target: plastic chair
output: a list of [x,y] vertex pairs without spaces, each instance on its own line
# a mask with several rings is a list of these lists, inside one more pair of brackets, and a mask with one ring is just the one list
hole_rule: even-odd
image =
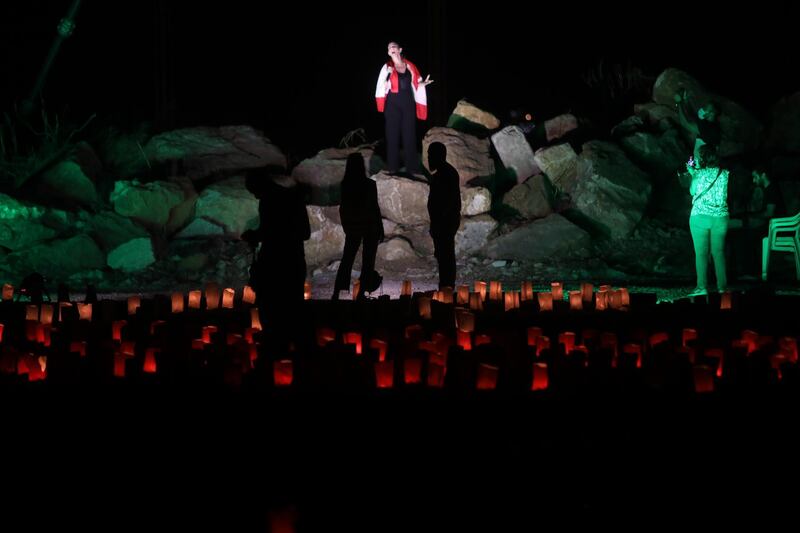
[[797,279],[800,280],[800,213],[792,217],[774,218],[770,220],[769,225],[768,235],[762,239],[762,280],[766,281],[768,276],[769,256],[772,251],[781,252],[789,252],[793,254],[795,262]]

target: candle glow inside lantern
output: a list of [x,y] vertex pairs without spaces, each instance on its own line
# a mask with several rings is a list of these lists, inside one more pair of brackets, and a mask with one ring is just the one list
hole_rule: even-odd
[[374,367],[376,378],[376,384],[377,388],[392,388],[394,381],[394,361],[382,361],[375,363]]
[[254,304],[256,300],[256,294],[254,290],[249,286],[245,286],[243,290],[242,302],[248,304]]
[[502,297],[502,283],[498,281],[490,281],[489,286],[489,300],[500,300]]
[[552,292],[541,292],[537,294],[539,307],[540,311],[553,311],[553,296]]
[[231,309],[234,307],[235,291],[233,288],[225,288],[223,292],[222,301],[222,307],[227,309]]
[[478,369],[477,381],[476,386],[478,390],[495,390],[497,383],[498,371],[498,367],[490,365],[484,363],[480,363]]
[[487,286],[486,282],[480,281],[475,281],[474,286],[474,292],[479,294],[482,301],[485,301],[486,298]]
[[278,360],[273,363],[273,377],[275,386],[284,387],[292,385],[293,379],[293,364],[291,360],[285,359],[281,360]]
[[215,282],[208,282],[205,287],[206,309],[211,310],[219,308],[220,304],[221,295],[220,286]]
[[547,363],[543,362],[535,362],[533,365],[532,390],[537,391],[546,390],[548,387],[548,370]]
[[523,281],[521,285],[521,292],[520,297],[521,301],[529,301],[533,300],[533,283],[530,281]]
[[355,345],[355,351],[357,355],[362,355],[362,336],[360,332],[345,332],[343,335],[343,344],[348,345]]
[[92,321],[92,303],[78,303],[76,304],[78,311],[80,320],[85,320]]
[[420,358],[414,357],[412,358],[406,358],[404,361],[404,380],[405,384],[421,384],[421,376],[422,362]]
[[420,318],[428,319],[432,319],[431,298],[424,296],[420,296],[418,300],[418,310]]
[[304,283],[304,300],[311,300],[312,298],[312,286],[311,281],[307,280]]
[[128,315],[135,315],[138,309],[141,305],[141,297],[137,295],[134,295],[127,298],[127,309]]
[[563,284],[560,282],[551,282],[551,292],[554,300],[558,301],[563,299]]
[[188,293],[188,307],[192,309],[199,309],[201,304],[201,300],[202,294],[200,290],[193,290]]
[[580,292],[581,292],[582,300],[584,304],[588,304],[592,302],[593,294],[593,284],[586,282],[581,283],[581,287]]
[[182,313],[184,310],[184,296],[182,292],[175,292],[171,294],[171,313]]
[[569,291],[569,297],[570,309],[575,310],[582,310],[583,304],[583,296],[582,291]]
[[469,299],[470,295],[468,286],[459,286],[457,289],[457,301],[456,299],[458,305],[469,305]]
[[370,348],[374,349],[378,351],[378,361],[385,361],[388,349],[388,344],[386,341],[379,339],[372,339],[370,342]]
[[408,297],[412,296],[413,292],[413,286],[411,281],[409,280],[405,280],[402,282],[401,291],[401,296],[405,296]]

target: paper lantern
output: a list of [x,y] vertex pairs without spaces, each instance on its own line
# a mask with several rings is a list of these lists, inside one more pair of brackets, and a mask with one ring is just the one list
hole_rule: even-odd
[[779,351],[785,355],[791,363],[798,363],[798,349],[797,342],[796,338],[790,337],[783,337],[778,340]]
[[421,325],[417,324],[413,324],[406,327],[404,331],[404,338],[408,340],[419,340],[424,338],[425,334],[424,330]]
[[39,307],[36,305],[26,305],[26,310],[25,321],[32,321],[39,322]]
[[379,388],[392,388],[394,380],[394,361],[381,361],[374,364],[376,379],[376,386]]
[[68,314],[68,310],[72,308],[72,303],[68,302],[59,302],[58,306],[59,306],[58,318],[59,322],[64,322]]
[[245,286],[243,290],[242,302],[246,304],[255,304],[256,298],[256,294],[254,290],[249,286]]
[[478,367],[476,388],[479,390],[492,390],[496,389],[498,373],[498,367],[490,365],[481,362]]
[[201,304],[201,299],[202,295],[201,291],[197,290],[193,290],[188,293],[188,307],[194,309],[199,309]]
[[86,356],[87,341],[72,341],[70,344],[70,350],[69,348],[70,353],[78,353],[82,357]]
[[462,285],[457,288],[457,296],[456,301],[458,305],[469,305],[469,300],[470,294],[468,286]]
[[293,361],[286,359],[273,362],[273,377],[275,386],[282,387],[291,386],[293,382]]
[[476,292],[470,293],[469,298],[469,308],[474,311],[478,311],[483,309],[482,298],[480,294]]
[[714,382],[715,370],[706,365],[695,365],[693,368],[694,384],[696,393],[701,394],[706,393],[710,393],[714,391]]
[[171,313],[182,313],[184,310],[184,296],[182,292],[175,292],[171,294]]
[[312,298],[312,285],[311,281],[307,280],[304,283],[304,300],[311,300]]
[[424,296],[420,296],[418,300],[418,312],[420,317],[426,319],[432,319],[431,298]]
[[521,285],[521,292],[520,297],[521,301],[529,301],[533,300],[533,283],[530,281],[523,281]]
[[414,357],[416,358],[406,358],[404,361],[404,380],[405,384],[414,385],[421,383],[421,374],[422,364],[421,359]]
[[553,311],[553,293],[541,293],[541,292],[537,294],[537,297],[540,311]]
[[454,302],[454,292],[452,287],[444,287],[441,291],[441,303],[452,305]]
[[205,346],[205,342],[201,339],[193,339],[191,342],[191,349],[194,350],[204,350]]
[[535,347],[537,342],[538,338],[542,336],[542,329],[539,327],[527,327],[527,342],[528,346]]
[[622,293],[618,290],[613,290],[608,293],[608,306],[612,309],[617,309],[615,310],[621,309],[622,305]]
[[706,359],[716,359],[716,377],[722,377],[724,356],[724,351],[720,348],[707,348],[704,353]]
[[545,350],[550,349],[550,341],[549,337],[545,336],[540,336],[537,340],[536,351],[536,355],[539,356]]
[[433,362],[429,362],[428,367],[427,386],[434,388],[439,388],[443,387],[444,383],[445,371],[445,365]]
[[618,339],[616,333],[612,332],[603,332],[600,336],[600,347],[604,349],[610,349],[612,352],[614,357],[616,358],[618,354]]
[[163,320],[156,320],[151,322],[150,329],[150,335],[152,336],[156,335],[158,330],[163,326],[167,324],[167,322]]
[[148,348],[145,353],[145,357],[144,361],[143,370],[144,373],[157,373],[157,366],[156,355],[160,350],[156,348]]
[[379,339],[372,339],[370,342],[370,348],[377,350],[378,354],[378,361],[385,361],[388,348],[388,344],[386,341]]
[[[244,341],[243,335],[228,332],[226,339],[226,345],[230,346],[234,346],[235,345],[240,341]],[[250,344],[246,342],[245,342],[245,344]]]
[[120,320],[112,322],[112,339],[116,341],[122,341],[122,330],[127,323],[127,320]]
[[561,282],[551,282],[551,292],[554,300],[558,301],[563,300],[563,286]]
[[518,309],[520,306],[520,293],[516,291],[512,291],[505,294],[505,312],[513,309]]
[[218,331],[217,326],[213,325],[206,325],[208,326],[203,326],[202,331],[202,339],[205,344],[212,344],[212,335]]
[[650,347],[654,347],[659,344],[665,342],[669,342],[669,335],[665,332],[657,332],[650,335],[649,339],[649,343]]
[[502,283],[498,281],[490,281],[489,286],[489,299],[494,301],[502,299]]
[[221,295],[220,286],[215,282],[208,282],[205,287],[206,309],[212,310],[219,308]]
[[356,349],[356,354],[360,355],[362,352],[362,336],[360,332],[347,332],[343,334],[343,344],[348,345],[355,345]]
[[541,362],[535,362],[533,365],[532,390],[535,391],[547,390],[549,383],[548,368],[547,363]]
[[480,334],[482,335],[476,335],[475,338],[475,346],[485,345],[491,343],[491,338],[490,336],[485,334]]
[[618,291],[620,295],[620,300],[621,306],[626,307],[630,306],[630,297],[628,289],[623,287],[623,288],[618,289]]
[[640,344],[632,343],[627,343],[623,346],[622,353],[637,357],[636,358],[636,367],[641,369],[642,363],[642,347]]
[[473,332],[475,327],[475,315],[469,311],[458,310],[455,315],[456,321],[456,327],[460,330],[467,332]]
[[566,331],[559,334],[558,339],[559,344],[564,344],[565,353],[568,354],[572,351],[575,346],[576,334],[573,332]]
[[582,291],[569,291],[569,301],[571,310],[582,310],[583,304],[583,295]]
[[233,288],[225,288],[223,292],[222,299],[222,307],[227,309],[231,309],[234,307],[235,291]]
[[593,284],[585,282],[581,284],[581,289],[580,289],[582,300],[584,304],[588,304],[592,302],[593,294]]
[[127,298],[127,309],[128,315],[132,315],[136,314],[137,310],[141,304],[141,297],[137,295],[134,295]]
[[47,325],[52,324],[53,320],[54,310],[53,306],[50,304],[43,304],[41,305],[39,321],[43,324]]
[[11,301],[13,298],[14,291],[14,287],[12,285],[8,284],[4,284],[2,288],[2,300],[5,301]]
[[747,350],[748,354],[752,353],[758,348],[759,342],[759,334],[752,330],[744,330],[741,336],[741,340],[747,344]]
[[479,294],[481,301],[485,301],[486,298],[487,286],[486,282],[480,281],[474,281],[474,292]]
[[595,302],[595,310],[606,310],[608,307],[608,291],[603,289],[599,289],[596,295]]
[[136,345],[135,341],[122,341],[120,345],[120,353],[126,356],[133,357],[135,354],[135,345]]
[[79,320],[85,320],[92,321],[92,303],[76,303],[79,315]]
[[412,296],[413,292],[413,288],[412,283],[410,280],[405,280],[402,282],[401,291],[401,296],[405,296],[408,297]]
[[459,329],[457,332],[457,344],[465,351],[469,351],[472,349],[471,332],[463,331]]
[[612,290],[612,286],[610,285],[600,285],[598,289],[600,291],[605,291],[609,294]]
[[250,309],[251,321],[251,328],[258,330],[262,330],[262,326],[260,320],[259,311],[257,307],[255,307]]

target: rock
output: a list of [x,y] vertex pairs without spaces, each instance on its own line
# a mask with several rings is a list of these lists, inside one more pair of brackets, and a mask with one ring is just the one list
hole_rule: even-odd
[[455,238],[455,248],[457,256],[471,255],[483,249],[486,245],[491,234],[497,229],[498,225],[497,221],[488,215],[479,215],[479,216],[467,218],[462,218],[460,226]]
[[565,136],[568,133],[578,128],[578,122],[576,117],[571,114],[562,114],[546,121],[544,125],[547,141],[550,142]]
[[352,153],[358,152],[362,154],[367,172],[371,175],[376,173],[384,168],[383,162],[376,156],[371,148],[352,148],[338,149],[331,148],[320,151],[314,158],[305,159],[292,170],[292,176],[297,182],[308,186],[311,191],[311,205],[336,205],[340,203],[341,193],[340,187],[345,171],[347,158]]
[[461,216],[476,216],[484,213],[488,213],[491,209],[492,199],[490,191],[482,187],[466,187],[461,189]]
[[310,267],[323,265],[335,259],[340,258],[344,249],[345,235],[338,213],[338,208],[334,207],[306,206],[311,229],[311,238],[304,243],[306,262]]
[[477,130],[475,129],[492,130],[500,128],[500,121],[497,117],[490,113],[480,109],[463,98],[458,103],[448,120],[447,127],[468,133]]
[[93,181],[86,176],[79,165],[72,161],[61,161],[43,174],[39,191],[51,198],[90,207],[95,206],[100,201]]
[[390,175],[382,172],[375,176],[377,187],[379,204],[382,216],[396,223],[409,226],[421,224],[428,224],[430,220],[427,208],[427,201],[429,193],[429,187],[427,183]]
[[258,201],[252,193],[247,190],[244,177],[235,177],[213,184],[202,191],[196,203],[195,216],[199,218],[204,218],[217,224],[225,229],[225,233],[238,239],[245,230],[258,227]]
[[538,220],[520,227],[489,242],[486,248],[487,256],[491,258],[519,261],[537,261],[568,256],[588,257],[591,238],[587,232],[575,225],[559,214],[552,214],[546,218]]
[[533,151],[530,145],[527,141],[523,132],[518,126],[509,126],[491,136],[491,140],[503,164],[506,168],[514,171],[519,184],[532,175],[539,173],[539,167],[536,163]]
[[462,187],[475,177],[490,176],[495,173],[495,166],[490,153],[489,139],[483,139],[448,128],[435,127],[429,130],[422,141],[423,147],[422,161],[425,167],[429,169],[428,160],[428,146],[433,142],[439,142],[445,145],[447,152],[447,161],[458,171]]
[[566,143],[538,149],[535,154],[535,161],[539,168],[546,174],[553,186],[565,192],[571,192],[575,185],[577,177],[577,170],[578,156],[570,145]]
[[548,216],[553,211],[551,206],[550,199],[553,195],[552,186],[549,182],[547,177],[543,175],[537,175],[529,179],[525,182],[514,187],[503,196],[503,203],[514,209],[524,218],[529,220]]
[[184,201],[184,194],[180,186],[174,183],[159,181],[147,183],[141,183],[136,180],[131,181],[117,181],[110,198],[115,211],[119,214],[133,219],[146,227],[160,230],[167,224],[172,208]]
[[142,270],[154,263],[156,261],[151,240],[149,237],[143,237],[130,240],[114,249],[108,254],[107,263],[111,268],[121,270],[125,272],[134,272]]

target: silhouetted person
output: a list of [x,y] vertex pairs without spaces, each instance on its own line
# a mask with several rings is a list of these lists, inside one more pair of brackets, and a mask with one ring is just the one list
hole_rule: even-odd
[[361,276],[359,297],[363,297],[366,292],[372,292],[380,286],[382,278],[374,269],[378,243],[384,238],[384,234],[380,209],[378,203],[376,182],[367,177],[363,156],[358,151],[348,156],[341,192],[340,217],[346,237],[344,250],[337,274],[332,299],[338,299],[340,290],[349,290],[352,267],[358,250],[363,241]]
[[460,194],[460,182],[458,171],[446,161],[446,148],[444,144],[435,141],[428,147],[428,162],[430,170],[430,191],[427,205],[430,218],[430,233],[434,242],[434,253],[438,263],[439,271],[439,287],[455,287],[456,273],[455,245],[454,240],[460,224],[461,199]]
[[378,111],[383,112],[385,116],[385,126],[387,161],[390,173],[397,173],[400,168],[400,143],[402,139],[405,166],[408,173],[416,175],[419,171],[416,137],[416,119],[427,120],[427,107],[426,86],[433,82],[428,75],[424,80],[418,68],[402,55],[402,48],[397,42],[390,42],[387,47],[388,60],[380,70],[375,94]]
[[266,168],[249,171],[247,178],[247,187],[259,200],[260,227],[246,232],[241,237],[254,246],[261,243],[256,260],[251,268],[251,285],[256,292],[261,321],[265,332],[273,345],[282,350],[292,338],[297,338],[304,296],[304,283],[307,276],[303,242],[310,238],[310,226],[301,191],[291,178],[272,176]]

